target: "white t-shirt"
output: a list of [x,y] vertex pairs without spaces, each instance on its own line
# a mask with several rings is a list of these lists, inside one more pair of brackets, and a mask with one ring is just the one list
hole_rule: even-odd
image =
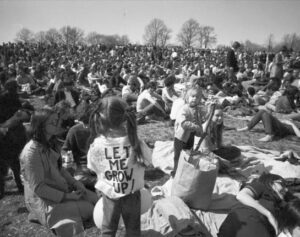
[[133,94],[133,92],[130,87],[129,85],[125,85],[124,87],[123,85],[122,92],[122,97],[123,97],[129,94],[129,95],[132,94]]
[[151,95],[148,90],[144,90],[138,97],[137,101],[137,105],[136,106],[137,112],[139,112],[143,110],[144,108],[150,104],[155,104],[156,102],[156,101]]
[[64,91],[66,98],[66,102],[67,100],[70,104],[71,108],[75,107],[76,105],[75,101],[74,100],[70,91]]
[[[128,137],[108,138],[109,137],[100,136],[95,139],[88,152],[87,157],[87,167],[92,170],[97,174],[97,182],[94,187],[99,190],[111,199],[117,199],[144,188],[144,175],[145,167],[133,162],[132,149]],[[152,151],[144,142],[140,141],[141,151],[142,149],[142,155],[145,161],[145,165],[148,165],[152,163]]]

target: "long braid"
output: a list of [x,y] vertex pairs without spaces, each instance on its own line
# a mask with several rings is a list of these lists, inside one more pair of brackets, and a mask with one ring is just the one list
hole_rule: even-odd
[[134,155],[133,153],[134,157],[135,162],[136,162],[142,165],[145,165],[144,162],[140,145],[139,140],[137,134],[137,127],[136,118],[134,113],[130,111],[125,111],[125,117],[127,121],[127,132],[130,143],[133,149]]
[[91,113],[89,120],[89,126],[90,132],[89,143],[91,144],[94,140],[99,134],[100,130],[99,128],[100,116],[99,111],[102,105],[101,101],[97,103],[95,107]]

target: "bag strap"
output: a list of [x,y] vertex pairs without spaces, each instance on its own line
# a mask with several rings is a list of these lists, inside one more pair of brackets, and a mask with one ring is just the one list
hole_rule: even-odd
[[[191,156],[193,152],[194,151],[198,151],[200,147],[201,144],[207,135],[207,131],[205,131],[202,135],[198,142],[197,146],[196,147],[196,148],[191,150]],[[216,105],[217,104],[212,103],[214,104],[211,104],[211,108],[210,115],[209,115],[207,123],[208,123],[207,128],[209,127],[212,120],[212,116],[213,117]]]

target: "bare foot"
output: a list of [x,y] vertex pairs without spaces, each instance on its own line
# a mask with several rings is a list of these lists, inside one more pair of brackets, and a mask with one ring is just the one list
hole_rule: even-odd
[[268,135],[260,139],[258,140],[262,142],[267,142],[272,141],[274,136],[272,135]]
[[242,128],[236,128],[237,133],[238,132],[247,131],[248,129],[248,127],[244,127]]

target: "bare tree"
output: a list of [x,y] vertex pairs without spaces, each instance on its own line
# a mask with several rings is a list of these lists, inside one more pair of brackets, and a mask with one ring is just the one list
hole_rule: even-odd
[[65,26],[60,29],[60,33],[62,38],[62,41],[67,45],[74,45],[82,41],[83,41],[84,32],[80,28],[68,26]]
[[177,36],[178,40],[183,46],[188,48],[192,46],[196,40],[198,35],[199,35],[199,24],[196,20],[192,19],[190,19],[184,23],[179,34]]
[[119,44],[124,45],[126,45],[130,43],[130,41],[127,35],[122,35],[121,37],[120,35]]
[[299,38],[296,33],[291,33],[293,34],[285,34],[283,37],[282,43],[288,47],[288,48],[293,49],[294,49],[294,47],[297,43],[297,37],[299,41]]
[[165,46],[167,42],[170,38],[171,29],[169,29],[161,19],[154,18],[145,28],[145,30],[144,39],[146,43],[151,45],[154,46]]
[[45,43],[46,41],[46,32],[42,31],[38,31],[40,32],[37,32],[34,36],[35,41],[38,43]]
[[162,33],[159,38],[159,44],[160,46],[164,47],[168,44],[167,43],[169,39],[170,41],[171,35],[172,30],[168,28],[163,32]]
[[214,31],[214,27],[208,26],[200,26],[199,31],[199,36],[198,38],[200,45],[201,48],[208,48],[208,47],[213,45],[216,44],[217,40],[216,35]]
[[251,40],[247,40],[241,45],[244,45],[244,49],[247,51],[249,51],[253,52],[261,50],[265,50],[265,48],[263,46],[256,43],[249,41]]
[[45,36],[45,40],[46,38],[47,43],[51,44],[55,44],[55,43],[57,44],[61,42],[62,41],[61,38],[62,38],[59,32],[54,28],[52,28],[47,31],[46,30]]
[[100,33],[94,32],[90,32],[86,37],[85,39],[88,44],[93,45],[101,44],[103,41],[103,37],[105,36],[98,34]]
[[19,32],[17,32],[15,41],[16,40],[18,42],[22,42],[26,43],[31,42],[34,40],[34,33],[30,30],[26,28],[22,28]]

